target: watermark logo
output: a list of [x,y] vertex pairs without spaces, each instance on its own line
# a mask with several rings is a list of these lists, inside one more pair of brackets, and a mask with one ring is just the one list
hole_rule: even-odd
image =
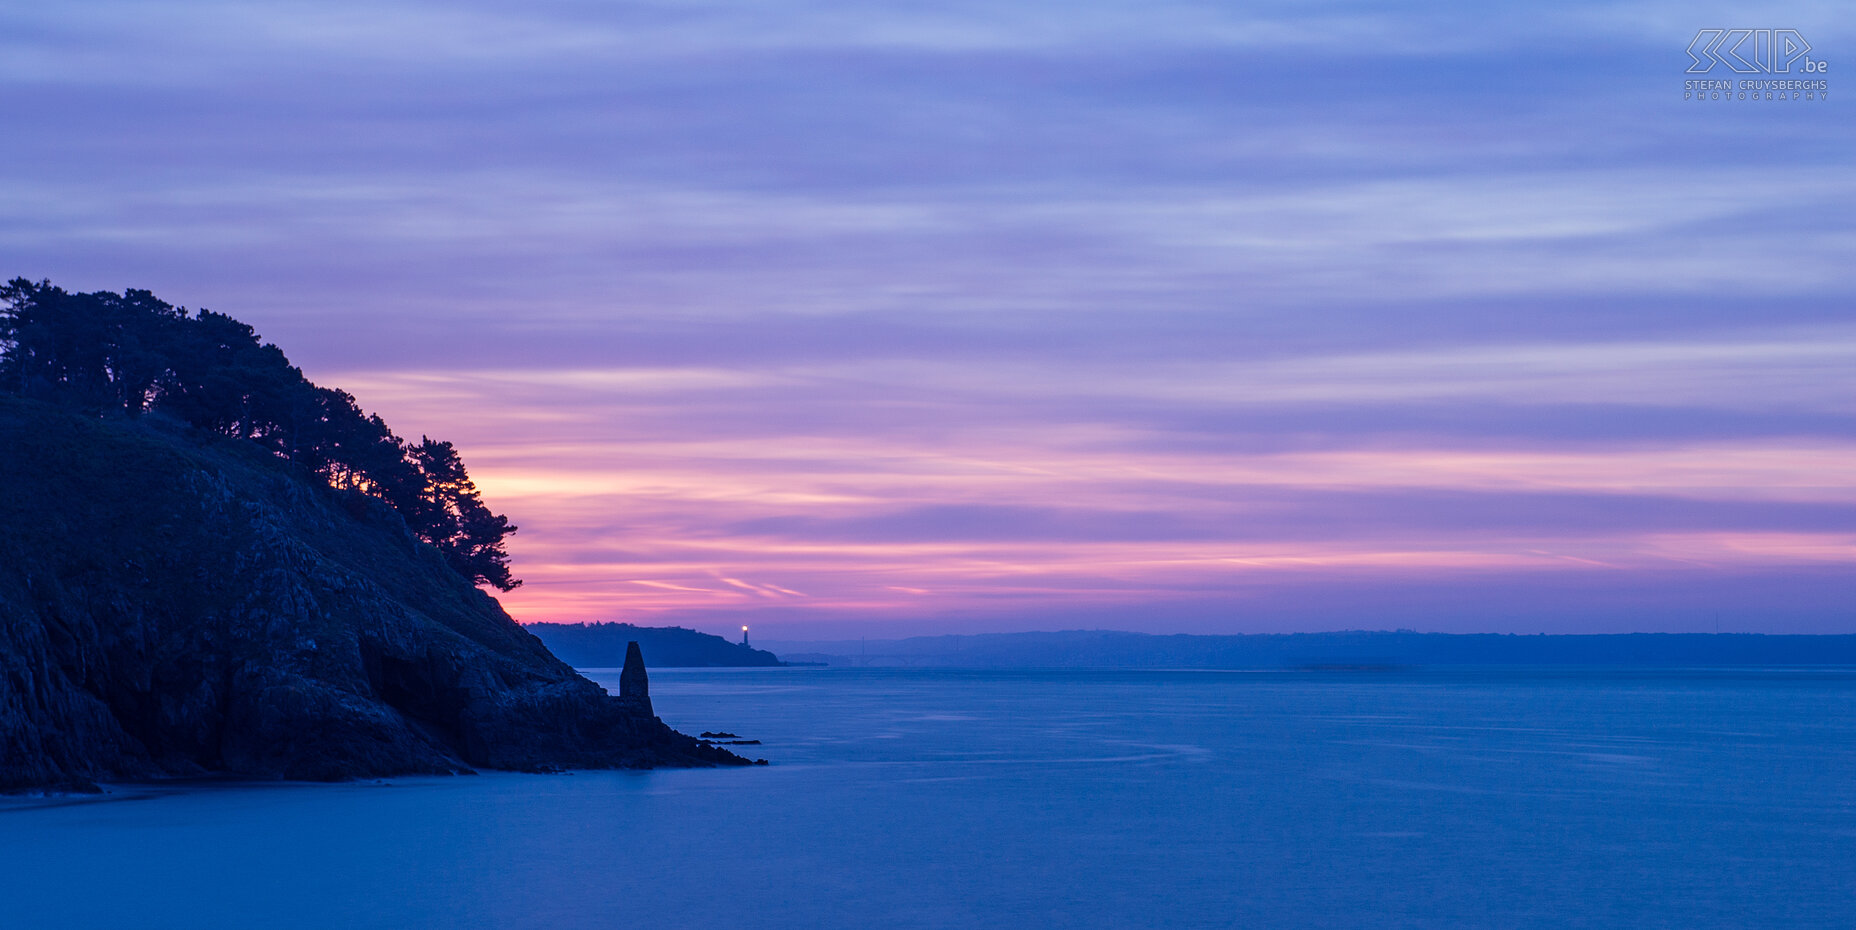
[[[1771,28],[1705,28],[1698,31],[1687,47],[1688,74],[1713,74],[1717,66],[1724,66],[1719,77],[1684,80],[1683,100],[1827,101],[1829,61],[1812,55],[1813,48],[1798,30]],[[1784,78],[1732,79],[1731,74],[1788,76]]]
[[1796,29],[1700,29],[1686,50],[1692,63],[1687,73],[1710,73],[1717,64],[1723,64],[1736,73],[1792,73],[1796,70],[1805,73],[1827,73],[1829,66],[1827,61],[1809,58],[1811,47]]

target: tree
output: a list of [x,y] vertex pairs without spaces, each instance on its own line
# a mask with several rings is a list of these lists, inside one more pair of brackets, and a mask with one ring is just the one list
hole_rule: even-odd
[[315,389],[275,345],[261,342],[252,327],[226,315],[204,310],[178,327],[165,350],[174,376],[159,398],[158,405],[197,426],[237,438],[252,439],[286,456],[292,444],[288,435],[299,410],[307,409]]
[[365,413],[350,394],[311,384],[276,345],[262,342],[253,328],[229,316],[203,309],[193,316],[143,290],[71,294],[49,283],[16,278],[0,288],[0,391],[35,396],[92,414],[138,416],[156,408],[201,429],[256,443],[296,463],[332,486],[369,495],[390,505],[418,537],[440,550],[451,568],[474,583],[487,583],[507,592],[521,583],[511,577],[504,540],[517,529],[485,506],[453,445],[426,437],[411,447],[378,416]]
[[511,576],[504,539],[517,530],[505,517],[491,512],[484,504],[453,445],[423,437],[419,445],[411,447],[408,454],[423,478],[419,515],[427,540],[437,546],[455,570],[475,583],[487,583],[507,592],[522,583]]

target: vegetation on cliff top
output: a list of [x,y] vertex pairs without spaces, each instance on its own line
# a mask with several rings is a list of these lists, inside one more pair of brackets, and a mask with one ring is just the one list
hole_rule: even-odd
[[248,441],[306,469],[333,487],[358,492],[387,503],[419,538],[439,549],[449,567],[467,579],[508,591],[521,583],[511,575],[504,539],[517,528],[485,505],[452,444],[424,437],[416,444],[398,437],[379,416],[363,412],[349,393],[311,384],[276,345],[261,342],[253,328],[227,315],[204,310],[192,314],[145,291],[70,293],[49,283],[17,278],[0,288],[0,392],[46,401],[90,416],[139,418],[154,412],[214,433]]

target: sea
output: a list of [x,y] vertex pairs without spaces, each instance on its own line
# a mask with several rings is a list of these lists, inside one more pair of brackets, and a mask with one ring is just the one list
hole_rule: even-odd
[[[777,668],[651,671],[657,713],[684,732],[723,731],[761,742],[735,748],[771,764],[754,768],[404,778],[330,785],[216,783],[113,787],[103,798],[0,801],[0,928],[872,928],[1727,928],[1856,926],[1856,669],[1337,669],[1302,671],[1180,671]],[[617,670],[588,672],[616,690]]]

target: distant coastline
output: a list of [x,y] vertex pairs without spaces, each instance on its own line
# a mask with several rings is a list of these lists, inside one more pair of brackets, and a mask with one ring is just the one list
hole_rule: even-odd
[[1384,669],[1431,666],[1614,666],[1627,667],[1856,666],[1856,635],[1640,633],[1614,634],[1454,634],[1405,631],[1348,631],[1288,634],[1164,635],[1098,630],[930,636],[886,640],[772,641],[765,643],[785,660],[843,666],[903,666],[997,668],[1245,668]]
[[732,642],[721,637],[679,627],[646,627],[623,623],[567,623],[528,623],[525,628],[541,640],[555,656],[577,668],[616,668],[624,663],[628,643],[635,641],[639,644],[647,667],[765,667],[783,665],[781,659],[771,652]]

